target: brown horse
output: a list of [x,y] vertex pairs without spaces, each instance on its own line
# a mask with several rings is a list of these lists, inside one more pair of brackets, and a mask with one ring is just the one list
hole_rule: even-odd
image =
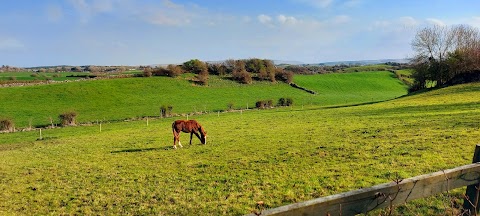
[[193,120],[177,120],[173,122],[172,127],[174,137],[174,141],[173,148],[176,149],[176,142],[178,141],[179,147],[183,147],[180,142],[180,132],[190,133],[190,145],[191,145],[193,134],[195,134],[201,142],[202,144],[206,144],[206,140],[207,136],[206,132],[204,129],[197,121]]

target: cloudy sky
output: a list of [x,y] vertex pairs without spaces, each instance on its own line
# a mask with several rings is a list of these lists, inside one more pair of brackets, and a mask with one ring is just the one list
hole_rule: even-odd
[[412,56],[410,42],[418,29],[428,25],[447,25],[466,24],[480,28],[480,1],[474,0],[207,0],[7,0],[0,2],[0,64],[23,67],[53,65],[136,65],[179,63],[195,58],[205,61],[211,61],[228,59],[255,58],[296,61],[307,63],[347,60],[363,60],[393,58],[406,58]]

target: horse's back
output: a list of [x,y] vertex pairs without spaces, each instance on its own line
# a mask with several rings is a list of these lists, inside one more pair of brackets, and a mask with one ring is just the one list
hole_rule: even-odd
[[195,120],[177,120],[172,124],[172,128],[178,131],[190,132],[192,129],[197,128],[200,126],[198,122]]

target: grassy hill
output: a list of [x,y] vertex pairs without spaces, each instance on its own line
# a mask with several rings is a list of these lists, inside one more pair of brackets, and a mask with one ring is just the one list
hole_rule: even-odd
[[48,125],[53,118],[54,123],[58,123],[58,115],[64,112],[73,110],[78,113],[78,121],[83,122],[93,122],[107,120],[120,120],[145,116],[159,116],[159,107],[163,105],[173,105],[173,113],[194,113],[192,112],[226,110],[229,103],[233,103],[235,108],[253,107],[256,101],[272,99],[275,103],[280,97],[289,97],[293,99],[295,105],[315,105],[325,106],[343,104],[352,104],[386,100],[406,94],[406,87],[388,72],[373,72],[371,73],[343,74],[334,74],[314,76],[295,76],[295,82],[318,91],[319,95],[312,95],[283,83],[255,82],[251,85],[244,85],[214,76],[210,76],[209,87],[197,86],[189,80],[192,75],[186,75],[174,79],[166,77],[136,78],[131,78],[87,81],[36,86],[0,88],[0,117],[6,117],[12,119],[18,127],[26,127],[30,124],[34,125]]
[[[394,179],[410,177],[470,163],[475,145],[480,141],[480,83],[445,88],[376,104],[338,108],[328,108],[316,106],[262,110],[252,110],[241,113],[226,113],[195,116],[207,128],[209,139],[207,145],[201,145],[197,139],[190,147],[187,134],[180,135],[185,147],[177,150],[172,150],[171,118],[150,120],[148,127],[145,121],[124,122],[103,124],[101,133],[98,125],[60,128],[42,131],[44,139],[38,141],[39,131],[0,134],[0,215],[33,214],[91,214],[218,215],[222,214],[237,215],[249,213],[256,208],[256,201],[263,201],[268,208],[384,183]],[[438,215],[450,211],[450,199],[442,196],[413,202],[394,210],[397,215]],[[450,191],[451,196],[461,198],[461,192]],[[179,81],[178,85],[190,88],[190,84]],[[139,79],[145,82],[158,79]],[[138,80],[121,80],[133,82]]]
[[398,97],[406,94],[406,87],[400,80],[396,79],[393,73],[382,71],[376,71],[372,72],[340,73],[304,76],[294,76],[294,82],[300,86],[318,93],[317,100],[321,101],[322,105],[335,105],[346,104],[365,103],[377,101],[382,101]]

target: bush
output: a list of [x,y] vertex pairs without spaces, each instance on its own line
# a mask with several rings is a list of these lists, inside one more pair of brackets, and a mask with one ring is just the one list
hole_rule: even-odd
[[1,118],[0,121],[0,131],[12,131],[13,133],[14,129],[14,124],[12,120],[10,119],[5,118]]
[[61,125],[66,126],[72,126],[76,125],[76,121],[77,113],[74,111],[70,111],[63,113],[59,115],[59,120],[60,118]]
[[273,100],[260,100],[262,101],[257,101],[256,104],[256,108],[262,109],[269,108],[273,107]]
[[281,98],[278,100],[278,104],[276,105],[281,106],[292,106],[293,104],[293,99],[289,98]]
[[286,106],[292,106],[293,104],[293,99],[289,98],[287,98],[286,101]]
[[152,74],[156,76],[168,76],[170,72],[168,69],[162,67],[159,67],[152,69]]
[[143,71],[143,77],[151,77],[152,75],[152,69],[148,67],[146,67]]
[[289,84],[293,82],[293,76],[294,76],[293,72],[288,71],[284,71],[279,69],[279,70],[276,71],[275,76],[276,80],[279,80]]
[[182,74],[183,72],[183,70],[181,66],[171,64],[167,66],[168,74],[168,76],[172,77],[176,77]]
[[168,117],[172,115],[173,106],[171,105],[163,105],[160,107],[161,115],[162,119],[164,117]]
[[227,105],[227,109],[229,110],[233,110],[234,106],[234,103],[233,102],[229,102]]

